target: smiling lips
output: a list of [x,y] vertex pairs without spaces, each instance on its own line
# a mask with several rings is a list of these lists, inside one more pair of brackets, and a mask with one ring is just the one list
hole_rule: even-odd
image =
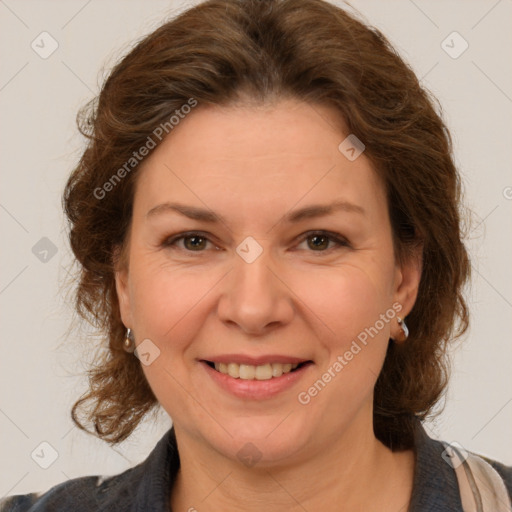
[[275,396],[294,386],[308,371],[309,367],[314,365],[314,360],[284,355],[268,354],[257,356],[231,353],[233,354],[211,355],[207,358],[199,360],[206,372],[220,388],[235,396],[244,400],[259,400],[270,399]]

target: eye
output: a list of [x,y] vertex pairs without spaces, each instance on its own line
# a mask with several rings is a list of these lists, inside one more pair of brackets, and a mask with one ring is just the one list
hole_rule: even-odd
[[[308,232],[300,238],[301,243],[306,242],[308,247],[314,252],[327,252],[333,249],[343,247],[351,247],[347,240],[342,237],[341,235],[325,231],[315,231],[313,232]],[[330,242],[334,243],[335,247],[330,247]]]
[[[173,237],[167,239],[163,241],[162,246],[167,247],[178,246],[178,248],[191,252],[203,252],[207,245],[207,243],[212,243],[203,233],[197,232],[191,232],[189,233],[182,233]],[[183,240],[183,243],[180,247],[177,243]]]

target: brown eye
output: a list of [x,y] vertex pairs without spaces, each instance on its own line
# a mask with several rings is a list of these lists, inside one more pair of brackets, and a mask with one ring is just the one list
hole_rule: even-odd
[[205,248],[207,242],[207,238],[197,235],[192,235],[190,236],[183,237],[184,245],[187,250],[197,251]]
[[162,241],[161,246],[165,248],[176,249],[187,252],[205,252],[205,249],[208,249],[208,243],[213,245],[209,238],[198,232],[190,232],[188,233],[182,233]]
[[301,239],[301,244],[305,242],[307,243],[307,247],[305,249],[310,251],[319,253],[322,252],[331,252],[332,250],[351,247],[348,241],[341,235],[325,231],[321,231],[317,232],[310,232],[305,234]]
[[312,241],[307,245],[314,250],[319,249],[324,250],[322,249],[327,249],[329,245],[330,238],[324,235],[312,235],[307,238],[308,241]]

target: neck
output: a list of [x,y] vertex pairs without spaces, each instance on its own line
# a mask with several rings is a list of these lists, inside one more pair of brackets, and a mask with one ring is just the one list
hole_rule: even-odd
[[173,512],[192,511],[208,512],[222,510],[226,512],[239,511],[241,502],[246,512],[256,511],[275,512],[279,511],[296,512],[307,510],[339,511],[342,503],[345,510],[369,510],[378,508],[380,512],[393,511],[406,511],[412,491],[414,468],[414,452],[410,450],[402,452],[393,452],[375,438],[373,430],[337,435],[330,444],[325,438],[314,441],[324,446],[323,451],[315,445],[293,460],[286,464],[247,467],[239,461],[224,457],[197,439],[175,427],[180,456],[180,468],[172,491],[171,508]]

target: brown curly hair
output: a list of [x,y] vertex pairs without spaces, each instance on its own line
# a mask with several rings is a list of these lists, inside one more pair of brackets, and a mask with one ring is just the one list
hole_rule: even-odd
[[[429,415],[445,391],[448,375],[447,343],[468,329],[468,311],[461,290],[470,273],[469,259],[462,240],[461,183],[452,158],[452,143],[437,101],[422,87],[414,73],[381,33],[342,9],[323,0],[208,0],[186,11],[145,37],[113,68],[98,97],[81,110],[77,119],[80,132],[88,138],[88,145],[66,184],[62,202],[70,224],[69,243],[81,267],[75,301],[76,311],[102,332],[109,347],[101,352],[89,373],[90,390],[74,404],[71,414],[76,425],[112,444],[123,441],[158,403],[147,382],[137,358],[122,349],[125,330],[121,320],[114,276],[114,248],[126,246],[137,174],[136,166],[98,199],[99,191],[148,139],[156,127],[168,121],[175,111],[194,98],[200,104],[229,105],[246,96],[259,103],[287,97],[336,109],[348,127],[366,146],[365,155],[372,161],[385,183],[397,257],[404,259],[417,244],[423,244],[422,276],[416,303],[406,320],[411,332],[408,342],[399,346],[390,340],[383,368],[374,390],[374,431],[377,438],[392,449],[412,448],[414,422]],[[86,414],[84,422],[78,417],[79,410]],[[88,431],[86,422],[95,427]]]

